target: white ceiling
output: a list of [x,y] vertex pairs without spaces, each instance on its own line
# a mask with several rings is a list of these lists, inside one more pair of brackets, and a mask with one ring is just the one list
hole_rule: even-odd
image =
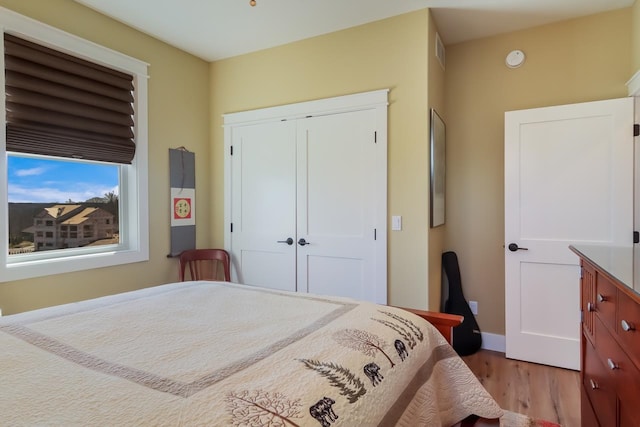
[[442,39],[446,45],[600,12],[632,6],[635,0],[257,0],[256,7],[251,7],[248,0],[74,0],[210,62],[217,60],[272,47],[425,8],[431,8]]

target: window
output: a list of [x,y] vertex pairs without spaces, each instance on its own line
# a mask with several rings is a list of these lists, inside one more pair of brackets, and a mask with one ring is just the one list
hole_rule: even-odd
[[[0,282],[148,260],[148,228],[147,181],[147,64],[27,18],[0,7],[0,25],[4,31],[5,45],[0,44],[5,61],[6,87],[0,87],[7,126],[4,139],[0,143],[0,171],[6,174],[0,180],[0,239],[7,247],[0,247]],[[48,69],[61,61],[88,82],[95,76],[115,81],[107,86],[120,85],[133,102],[116,102],[115,113],[91,106],[78,108],[77,87],[64,81],[47,82],[59,78]],[[83,217],[97,211],[97,218],[107,217],[108,229],[96,233],[91,226],[61,224],[76,215],[74,223],[96,220]],[[75,191],[71,193],[61,185],[51,186],[45,178],[46,171],[57,171],[57,181],[75,171]],[[118,237],[95,245],[88,239],[78,239],[78,228],[87,235],[102,234]],[[14,73],[20,73],[25,65],[31,71],[15,85]],[[103,88],[100,83],[89,83],[89,91],[100,92]],[[122,89],[115,95],[110,88],[106,97],[122,96]],[[44,65],[38,62],[41,54],[47,58]],[[26,245],[31,245],[31,251],[23,250]],[[30,87],[20,87],[25,80]],[[15,63],[19,63],[18,71],[14,71]]]

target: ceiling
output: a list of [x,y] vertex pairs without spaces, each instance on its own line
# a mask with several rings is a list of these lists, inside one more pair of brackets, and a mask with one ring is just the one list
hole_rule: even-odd
[[74,0],[104,14],[208,61],[213,61],[276,46],[425,8],[431,8],[442,39],[446,45],[572,18],[631,6],[635,0],[257,0],[256,7],[251,7],[248,0]]

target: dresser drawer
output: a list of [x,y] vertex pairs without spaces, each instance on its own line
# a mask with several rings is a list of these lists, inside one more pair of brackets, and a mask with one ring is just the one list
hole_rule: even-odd
[[[626,399],[629,401],[620,401],[620,414],[619,427],[638,427],[640,420],[640,407],[637,401],[637,396],[632,399]],[[633,401],[633,400],[635,400],[635,406]]]
[[[595,333],[597,345],[595,352],[608,373],[608,377],[614,384],[618,407],[619,425],[624,426],[631,426],[638,427],[640,418],[640,371],[618,344],[608,330],[604,328],[602,322],[598,319],[596,323]],[[589,350],[588,344],[585,349]],[[588,352],[586,357],[589,357]]]
[[[640,330],[640,306],[624,293],[620,292],[618,298],[617,335],[620,341],[627,353],[638,367],[640,367]],[[626,331],[625,327],[629,327],[633,329]]]
[[625,372],[621,371],[616,379],[616,384],[618,399],[618,405],[619,425],[623,427],[637,427],[640,423],[640,372],[634,365]]
[[611,333],[602,325],[604,324],[597,318],[595,328],[595,334],[597,346],[596,351],[601,361],[614,376],[621,377],[635,373],[637,369],[627,355],[622,349]]
[[617,293],[617,287],[606,277],[601,274],[597,274],[596,285],[596,293],[595,298],[596,312],[604,324],[612,331],[616,331],[616,317]]
[[585,387],[581,387],[581,427],[600,427],[597,418],[590,401],[587,395]]
[[593,348],[588,342],[585,346],[585,353],[583,383],[583,387],[586,393],[600,425],[605,426],[613,426],[616,422],[616,391],[610,373],[598,356],[594,347]]
[[583,261],[581,263],[582,273],[581,300],[582,322],[584,334],[588,339],[593,341],[595,309],[596,278],[597,274],[593,267]]

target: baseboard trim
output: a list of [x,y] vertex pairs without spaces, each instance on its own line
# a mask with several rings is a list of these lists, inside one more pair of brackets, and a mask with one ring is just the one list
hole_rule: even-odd
[[506,350],[506,340],[504,335],[489,333],[481,332],[482,340],[482,344],[481,348],[483,349],[495,351],[504,353]]

